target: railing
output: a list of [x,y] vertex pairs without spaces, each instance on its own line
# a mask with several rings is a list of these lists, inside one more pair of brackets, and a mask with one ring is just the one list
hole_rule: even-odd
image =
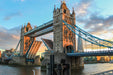
[[109,70],[109,71],[102,72],[94,74],[90,74],[93,75],[113,75],[113,70]]
[[110,50],[106,51],[95,51],[83,52],[70,53],[67,53],[67,56],[84,56],[82,57],[87,56],[100,56],[113,55],[113,50]]

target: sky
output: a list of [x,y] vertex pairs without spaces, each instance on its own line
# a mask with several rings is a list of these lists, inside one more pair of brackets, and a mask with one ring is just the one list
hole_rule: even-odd
[[[30,22],[32,26],[40,26],[40,25],[49,21],[53,19],[53,13],[54,5],[59,8],[61,3],[61,0],[0,0],[0,49],[5,49],[16,48],[16,46],[20,38],[20,30],[22,26],[22,25],[26,25],[29,21]],[[71,12],[73,7],[74,8],[76,15],[76,24],[80,27],[86,31],[91,33],[92,34],[101,38],[109,40],[113,40],[113,4],[113,0],[65,0],[68,8],[69,8]],[[51,35],[46,35],[48,36],[52,35],[50,34]]]

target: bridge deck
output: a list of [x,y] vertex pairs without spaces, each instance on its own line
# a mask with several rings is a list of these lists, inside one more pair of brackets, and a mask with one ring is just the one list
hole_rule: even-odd
[[67,56],[73,57],[72,56],[78,57],[76,56],[80,57],[78,56],[82,57],[87,56],[108,56],[113,55],[113,50],[108,50],[110,51],[98,51],[86,52],[73,53],[67,53]]

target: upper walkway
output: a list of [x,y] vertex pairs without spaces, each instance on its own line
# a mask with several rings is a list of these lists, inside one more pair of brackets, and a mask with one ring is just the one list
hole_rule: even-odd
[[50,21],[39,26],[25,33],[24,35],[27,36],[33,37],[40,36],[53,31],[53,20]]

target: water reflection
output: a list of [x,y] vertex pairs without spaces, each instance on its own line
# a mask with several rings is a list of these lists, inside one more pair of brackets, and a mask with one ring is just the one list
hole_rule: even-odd
[[35,70],[35,74],[37,75],[41,75],[41,72],[40,67],[15,67],[4,65],[0,65],[0,75],[33,75],[33,71],[31,70]]
[[[35,71],[35,75],[46,75],[46,72],[45,71],[41,71],[41,68],[39,67],[16,67],[4,65],[0,65],[0,75],[34,75],[33,70]],[[88,75],[96,73],[105,71],[109,70],[113,70],[113,64],[103,63],[105,64],[85,64],[84,69],[78,70],[74,70],[72,71],[72,75]]]

